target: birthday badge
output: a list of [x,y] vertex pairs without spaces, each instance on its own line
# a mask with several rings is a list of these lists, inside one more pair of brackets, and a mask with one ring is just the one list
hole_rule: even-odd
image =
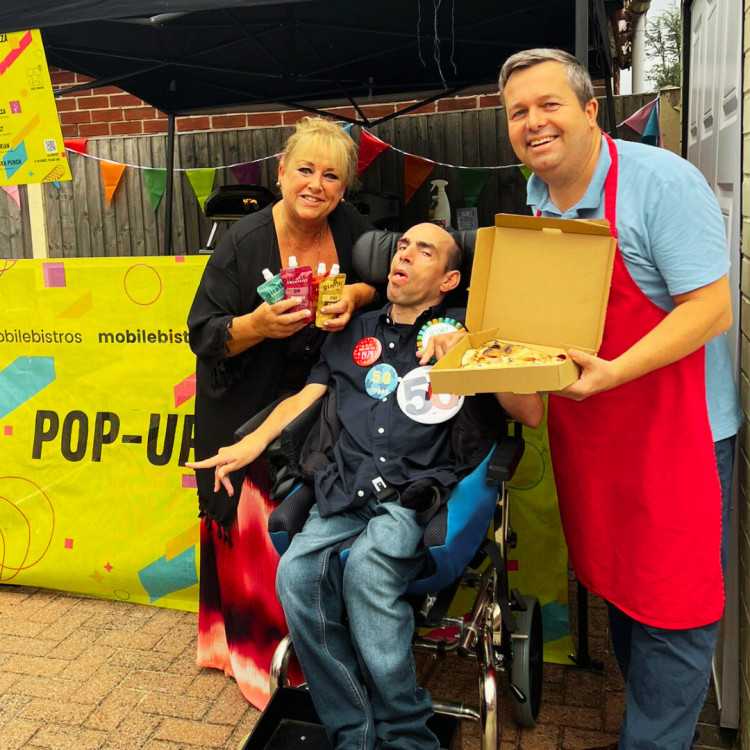
[[382,351],[382,345],[380,341],[373,337],[367,337],[358,342],[354,348],[352,357],[355,363],[360,366],[369,366],[374,364],[380,358]]
[[[464,328],[463,324],[453,318],[447,317],[440,317],[429,321],[424,324],[419,332],[417,340],[417,349],[422,350],[426,347],[430,338],[435,335],[455,332]],[[433,356],[430,364],[435,364],[436,360]]]
[[451,394],[436,394],[432,392],[429,375],[432,365],[427,365],[416,368],[403,377],[398,387],[397,398],[399,406],[405,415],[414,421],[423,424],[438,424],[453,418],[458,412],[463,404],[464,397]]
[[365,384],[367,394],[374,399],[381,399],[386,397],[390,394],[398,387],[399,381],[397,371],[390,365],[381,363],[372,367],[366,375]]

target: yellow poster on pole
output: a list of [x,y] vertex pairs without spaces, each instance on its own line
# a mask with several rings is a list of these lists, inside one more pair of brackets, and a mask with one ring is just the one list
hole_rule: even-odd
[[61,260],[0,260],[0,551],[0,583],[44,587],[117,600],[191,610],[197,609],[199,525],[194,473],[183,466],[192,457],[196,360],[189,347],[186,317],[206,261],[206,256],[129,258],[81,258]]
[[0,33],[0,187],[70,180],[71,176],[40,32],[36,29],[11,33]]

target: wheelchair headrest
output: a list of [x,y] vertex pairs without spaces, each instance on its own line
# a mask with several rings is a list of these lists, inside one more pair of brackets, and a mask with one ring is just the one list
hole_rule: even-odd
[[[396,251],[398,241],[404,233],[385,230],[373,230],[362,235],[353,245],[352,258],[354,271],[361,280],[376,286],[385,286],[391,261]],[[449,232],[460,249],[462,256],[461,280],[457,288],[448,294],[446,299],[449,306],[466,307],[477,230],[458,230]]]

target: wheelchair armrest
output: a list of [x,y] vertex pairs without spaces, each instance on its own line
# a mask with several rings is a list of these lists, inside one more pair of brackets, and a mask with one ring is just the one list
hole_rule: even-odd
[[267,418],[274,409],[284,400],[289,396],[284,396],[277,399],[266,407],[258,412],[234,431],[234,441],[238,441],[257,429]]
[[[319,416],[323,400],[318,399],[288,424],[277,438],[266,448],[266,453],[283,448],[287,453],[296,452],[297,459],[303,443]],[[257,413],[237,429],[234,434],[234,439],[238,441],[258,428],[278,405],[289,396],[285,396],[278,399]]]
[[[319,419],[323,399],[318,399],[310,406],[287,425],[281,432],[264,450],[262,456],[266,461],[271,485],[269,495],[271,501],[279,501],[285,497],[294,484],[298,475],[298,465],[305,441]],[[281,398],[261,411],[235,431],[235,439],[239,440],[260,426],[273,409],[285,398]]]
[[520,424],[512,421],[509,425],[510,429],[507,434],[499,440],[498,444],[490,459],[487,474],[487,482],[507,482],[512,478],[522,458],[525,448],[525,442],[522,436],[522,428]]

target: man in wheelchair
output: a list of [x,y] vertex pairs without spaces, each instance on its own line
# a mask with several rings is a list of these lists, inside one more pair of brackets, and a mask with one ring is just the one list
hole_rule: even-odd
[[[445,307],[444,298],[460,281],[461,253],[450,234],[435,224],[420,224],[407,231],[399,241],[388,273],[388,304],[379,311],[365,313],[353,319],[344,331],[329,336],[304,389],[281,403],[258,429],[212,458],[188,466],[216,469],[216,488],[222,482],[231,495],[230,473],[256,459],[284,427],[334,386],[340,431],[333,450],[333,461],[315,474],[315,503],[301,532],[295,535],[280,562],[276,589],[284,609],[294,646],[316,708],[333,747],[342,750],[437,750],[439,743],[426,724],[432,713],[431,696],[417,685],[411,643],[415,616],[403,595],[426,564],[422,527],[457,479],[451,427],[465,400],[457,397],[429,397],[426,365],[450,345],[450,338],[434,336],[418,351],[418,339],[424,325],[440,317],[463,321],[464,310]],[[512,418],[533,427],[540,423],[543,407],[539,395],[495,394],[498,402]],[[349,547],[345,567],[339,554],[342,545]]]

